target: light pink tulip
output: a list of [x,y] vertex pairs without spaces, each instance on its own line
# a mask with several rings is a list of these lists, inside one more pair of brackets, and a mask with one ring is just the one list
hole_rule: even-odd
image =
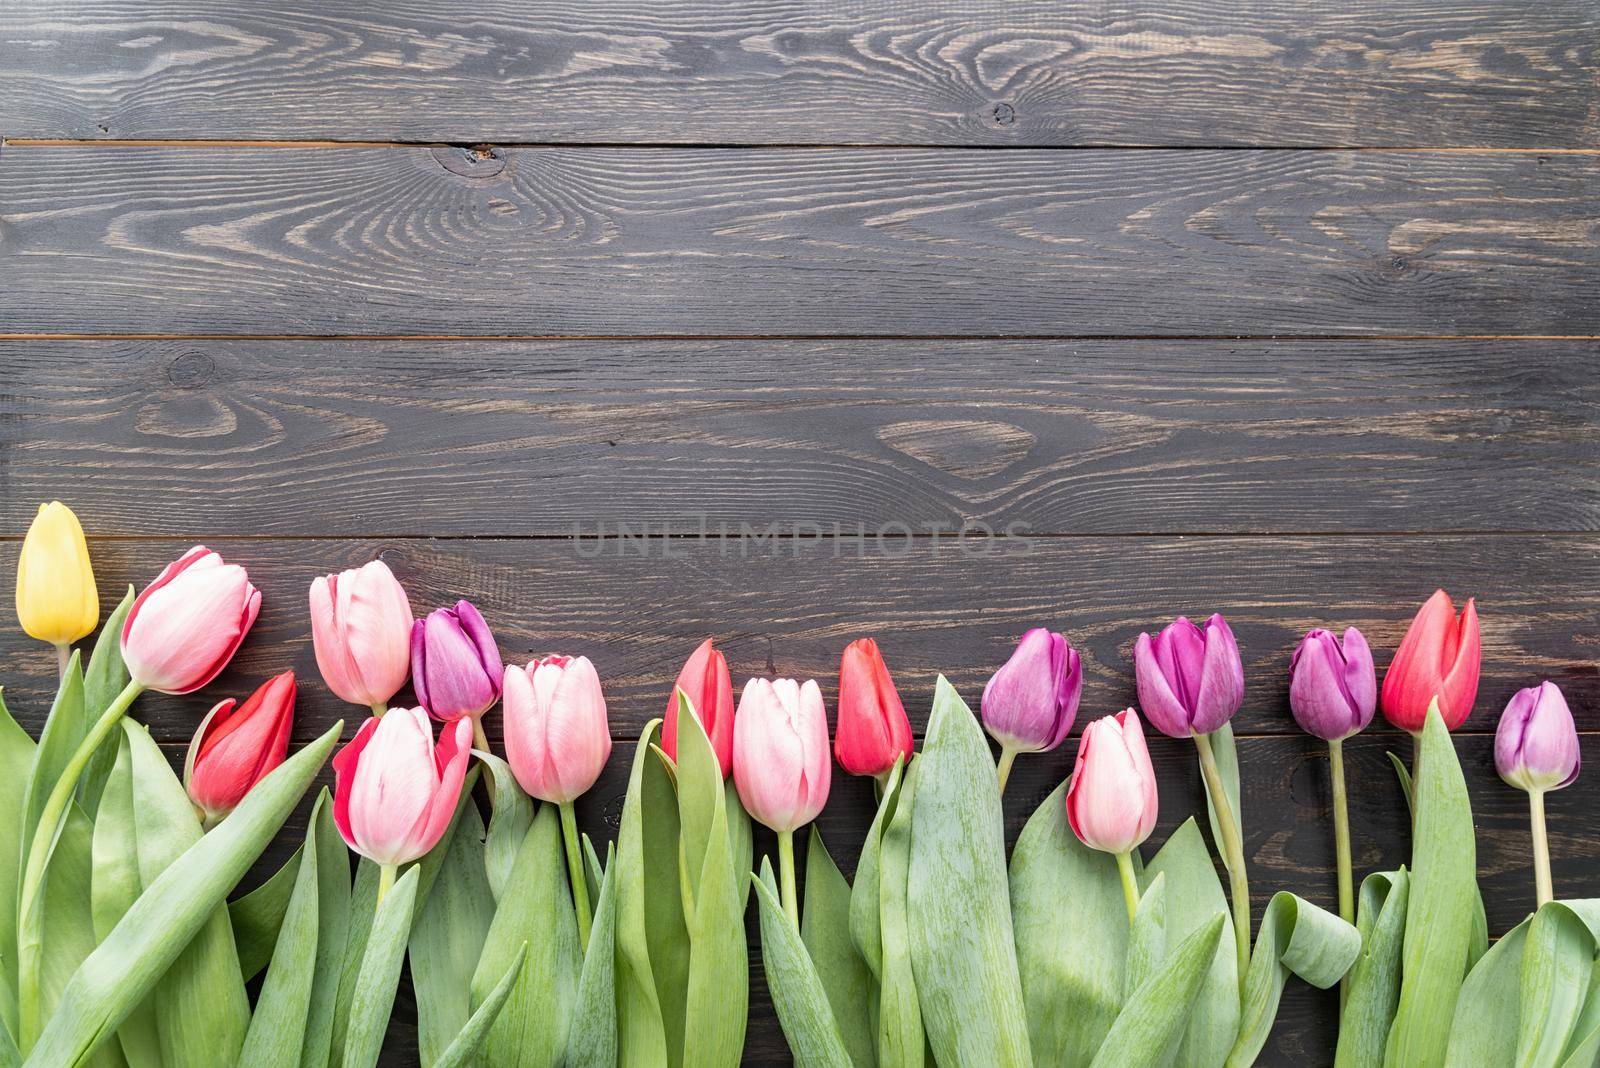
[[827,718],[820,689],[813,679],[802,685],[791,679],[750,679],[744,688],[733,724],[733,773],[740,798],[750,815],[776,832],[789,832],[813,820],[823,808],[830,788],[831,764]]
[[257,616],[261,597],[242,566],[225,563],[220,555],[198,544],[170,565],[136,599],[124,623],[121,638],[122,657],[132,679],[146,689],[173,694],[188,694],[208,684],[229,663]]
[[606,708],[598,674],[588,658],[553,655],[528,663],[524,669],[511,664],[505,668],[502,695],[506,756],[514,774],[524,791],[541,800],[561,804],[569,803],[592,787],[610,754],[611,744]]
[[314,649],[318,666],[326,685],[343,701],[369,707],[384,706],[407,681],[410,663],[410,637],[414,617],[404,589],[385,563],[376,559],[360,567],[314,579],[309,594]]
[[419,859],[436,845],[453,818],[470,755],[473,728],[470,720],[463,719],[444,725],[438,745],[434,746],[430,719],[422,708],[395,708],[380,717],[369,718],[356,735],[332,760],[336,778],[334,810],[335,823],[351,849],[380,865],[393,866]]
[[1114,854],[1126,854],[1146,840],[1155,825],[1158,810],[1156,781],[1138,716],[1131,707],[1121,713],[1096,720],[1086,727],[1079,745],[1075,767],[1065,800],[1069,825],[1080,840],[1089,847]]

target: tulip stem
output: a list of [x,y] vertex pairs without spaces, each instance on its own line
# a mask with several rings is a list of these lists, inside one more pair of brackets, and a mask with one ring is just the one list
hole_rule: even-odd
[[1139,902],[1139,894],[1130,852],[1122,852],[1115,855],[1124,894],[1130,925],[1134,922]]
[[1355,924],[1353,884],[1346,787],[1342,749],[1342,740],[1329,740],[1329,748],[1333,803],[1333,818],[1336,858],[1338,905],[1340,917],[1350,924]]
[[370,707],[373,715],[380,718],[386,713],[388,705],[386,701],[374,701]]
[[[110,703],[71,756],[47,797],[29,845],[18,901],[18,927],[25,930],[43,882],[50,856],[79,780],[88,762],[117,725],[145,687],[131,680]],[[19,946],[19,999],[24,1043],[30,1045],[37,1033],[40,992],[36,970],[40,948],[36,945],[30,950]]]
[[1002,746],[1001,754],[997,766],[997,773],[999,792],[1003,795],[1015,759],[1018,751],[1010,746]]
[[61,642],[54,645],[57,654],[58,670],[58,678],[65,675],[69,666],[72,650],[71,644],[67,642]]
[[588,947],[592,918],[587,882],[580,850],[580,845],[573,804],[569,801],[559,803],[559,810],[569,876],[577,919],[581,952],[586,952]]
[[[486,754],[491,754],[488,739],[480,717],[472,717],[474,747],[479,751]],[[491,806],[496,802],[496,789],[494,776],[485,777],[485,785]]]
[[1220,833],[1224,864],[1229,874],[1239,982],[1242,988],[1249,970],[1251,939],[1251,910],[1245,861],[1237,822],[1219,772],[1208,735],[1193,734],[1199,753],[1202,773],[1216,816],[1217,829]]
[[1537,906],[1542,906],[1552,900],[1553,892],[1544,803],[1544,790],[1529,790],[1529,798],[1532,833]]
[[778,835],[781,901],[784,910],[797,930],[799,929],[799,912],[796,889],[793,837],[793,831],[780,831]]
[[380,868],[376,897],[376,905],[380,905],[387,894],[392,888],[396,880],[398,865],[394,864],[382,864]]

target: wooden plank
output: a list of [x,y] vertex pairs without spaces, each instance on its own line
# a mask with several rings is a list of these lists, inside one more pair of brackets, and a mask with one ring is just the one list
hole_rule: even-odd
[[[979,542],[828,539],[599,541],[466,539],[348,540],[217,539],[206,542],[249,568],[264,597],[259,619],[234,666],[203,694],[176,699],[147,694],[140,706],[158,722],[194,724],[220,696],[244,697],[262,678],[293,666],[308,710],[295,737],[314,737],[317,726],[351,711],[328,699],[316,671],[306,616],[306,588],[314,576],[380,556],[399,574],[419,612],[467,595],[484,611],[509,662],[555,650],[591,656],[603,677],[615,737],[634,738],[649,719],[660,714],[683,658],[707,635],[716,636],[736,677],[777,674],[818,679],[831,706],[841,648],[863,634],[875,634],[918,726],[924,719],[938,671],[974,700],[1026,627],[1047,624],[1065,630],[1084,657],[1083,718],[1111,713],[1134,702],[1130,649],[1139,631],[1161,626],[1175,614],[1226,613],[1243,648],[1249,685],[1237,723],[1241,733],[1297,732],[1287,712],[1287,665],[1292,648],[1310,627],[1359,625],[1385,665],[1419,603],[1438,585],[1481,604],[1485,653],[1479,708],[1468,729],[1489,731],[1512,692],[1548,676],[1564,686],[1585,728],[1600,728],[1584,710],[1600,707],[1600,677],[1592,658],[1600,636],[1600,538],[1561,536],[1012,538]],[[54,653],[9,625],[0,635],[0,663],[7,664],[7,698],[20,717],[42,715],[54,685]],[[95,540],[90,549],[108,603],[122,582],[146,583],[189,543],[169,539]],[[0,588],[13,581],[8,561]]]
[[466,153],[453,148],[7,147],[0,161],[7,201],[0,217],[0,332],[455,335],[1563,335],[1600,333],[1595,159],[1580,155],[1301,152],[841,150],[519,149]]
[[1068,5],[1039,0],[953,0],[721,4],[711,0],[661,5],[642,0],[603,0],[581,5],[521,0],[330,2],[314,5],[143,2],[12,0],[0,16],[0,133],[13,137],[310,138],[384,140],[1027,145],[1592,146],[1597,138],[1597,10],[1587,0],[1552,0],[1537,6],[1500,0],[1278,3],[1273,0],[1116,0]]
[[23,530],[37,501],[68,491],[102,535],[566,535],[627,528],[657,534],[779,529],[805,534],[902,524],[921,534],[973,525],[1030,533],[1595,530],[1600,524],[1600,461],[1592,442],[1600,415],[1600,342],[823,341],[297,342],[167,341],[12,342],[0,347],[10,378],[0,402],[0,448],[7,491],[0,499],[0,530]]

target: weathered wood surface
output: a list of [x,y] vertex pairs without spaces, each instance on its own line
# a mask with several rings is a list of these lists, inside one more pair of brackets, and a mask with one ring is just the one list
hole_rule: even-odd
[[1600,341],[1483,342],[943,341],[234,342],[230,341],[9,342],[0,412],[0,530],[23,530],[36,501],[66,492],[102,533],[204,537],[224,535],[403,536],[765,532],[950,531],[966,524],[1025,533],[1487,531],[1574,531],[1600,528]]
[[450,141],[1040,145],[1591,146],[1598,140],[1600,12],[1587,0],[1527,4],[1502,0],[1392,0],[1354,5],[1336,0],[1159,0],[1153,3],[956,0],[781,3],[489,0],[443,5],[425,0],[335,0],[317,5],[11,0],[0,14],[0,134],[13,137],[134,138],[301,138]]
[[1600,333],[1597,160],[1586,155],[1377,152],[806,150],[337,148],[78,147],[7,146],[0,158],[0,332],[455,335],[1563,335]]

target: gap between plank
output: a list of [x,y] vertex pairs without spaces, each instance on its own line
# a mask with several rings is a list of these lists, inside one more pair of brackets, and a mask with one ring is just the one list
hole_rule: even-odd
[[329,342],[558,342],[587,341],[626,342],[804,341],[819,342],[858,341],[1139,341],[1178,342],[1333,342],[1564,341],[1600,340],[1600,334],[1127,334],[894,334],[837,333],[833,334],[326,334],[101,332],[0,332],[0,342],[108,341]]

